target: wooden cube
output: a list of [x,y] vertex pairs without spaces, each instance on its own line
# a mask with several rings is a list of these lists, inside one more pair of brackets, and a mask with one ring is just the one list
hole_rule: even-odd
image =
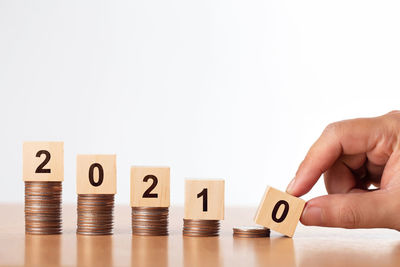
[[23,142],[23,181],[64,181],[64,142]]
[[305,203],[305,201],[301,199],[280,191],[271,187],[267,187],[267,188],[257,212],[255,218],[255,223],[259,224],[266,227],[290,237],[292,237],[296,228],[298,222],[302,213]]
[[132,166],[131,169],[131,207],[170,207],[170,167],[154,167],[136,166]]
[[222,220],[224,219],[224,192],[225,180],[185,180],[185,198],[184,219]]
[[116,194],[116,155],[78,155],[77,158],[77,169],[76,167],[77,175],[77,194]]

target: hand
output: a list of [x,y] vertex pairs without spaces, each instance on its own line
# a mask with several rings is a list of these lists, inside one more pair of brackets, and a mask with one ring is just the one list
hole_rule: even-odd
[[[390,228],[400,230],[400,111],[393,111],[380,117],[348,120],[330,124],[323,132],[319,139],[313,144],[297,172],[295,177],[287,188],[287,192],[295,196],[301,196],[308,192],[323,174],[328,195],[315,198],[307,202],[300,221],[306,225],[352,228]],[[373,190],[369,189],[372,184],[378,188]]]

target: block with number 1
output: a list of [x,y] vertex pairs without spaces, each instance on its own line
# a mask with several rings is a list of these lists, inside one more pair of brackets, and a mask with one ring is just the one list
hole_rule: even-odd
[[225,181],[221,179],[209,180],[200,180],[193,179],[185,181],[185,199],[184,218],[187,219],[214,220],[224,220],[224,191]]

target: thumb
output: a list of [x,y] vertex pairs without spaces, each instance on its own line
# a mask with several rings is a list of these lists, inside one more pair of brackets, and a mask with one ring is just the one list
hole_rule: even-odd
[[355,193],[339,194],[334,194],[318,197],[308,201],[301,217],[301,222],[305,225],[336,227],[349,228],[381,228],[385,227],[390,228],[396,228],[395,220],[389,210],[389,205],[387,205],[388,195],[380,190],[370,192]]

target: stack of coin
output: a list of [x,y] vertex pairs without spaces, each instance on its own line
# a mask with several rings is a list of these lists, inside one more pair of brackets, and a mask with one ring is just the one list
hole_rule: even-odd
[[169,207],[132,207],[132,234],[136,235],[155,236],[163,236],[168,235],[168,223]]
[[51,234],[61,234],[62,230],[62,219],[61,217],[62,209],[61,205],[62,201],[62,182],[35,181],[25,181],[25,232],[31,234],[42,234],[46,235]]
[[183,234],[184,236],[201,237],[218,236],[219,234],[220,222],[219,220],[211,220],[189,219],[184,219]]
[[242,227],[237,227],[233,228],[233,236],[236,237],[250,238],[269,237],[270,235],[270,229],[264,227],[256,226],[246,227],[248,226],[244,226]]
[[77,234],[88,235],[108,235],[112,234],[113,228],[113,218],[114,198],[114,194],[78,194],[78,202],[77,211],[78,215],[77,222]]

